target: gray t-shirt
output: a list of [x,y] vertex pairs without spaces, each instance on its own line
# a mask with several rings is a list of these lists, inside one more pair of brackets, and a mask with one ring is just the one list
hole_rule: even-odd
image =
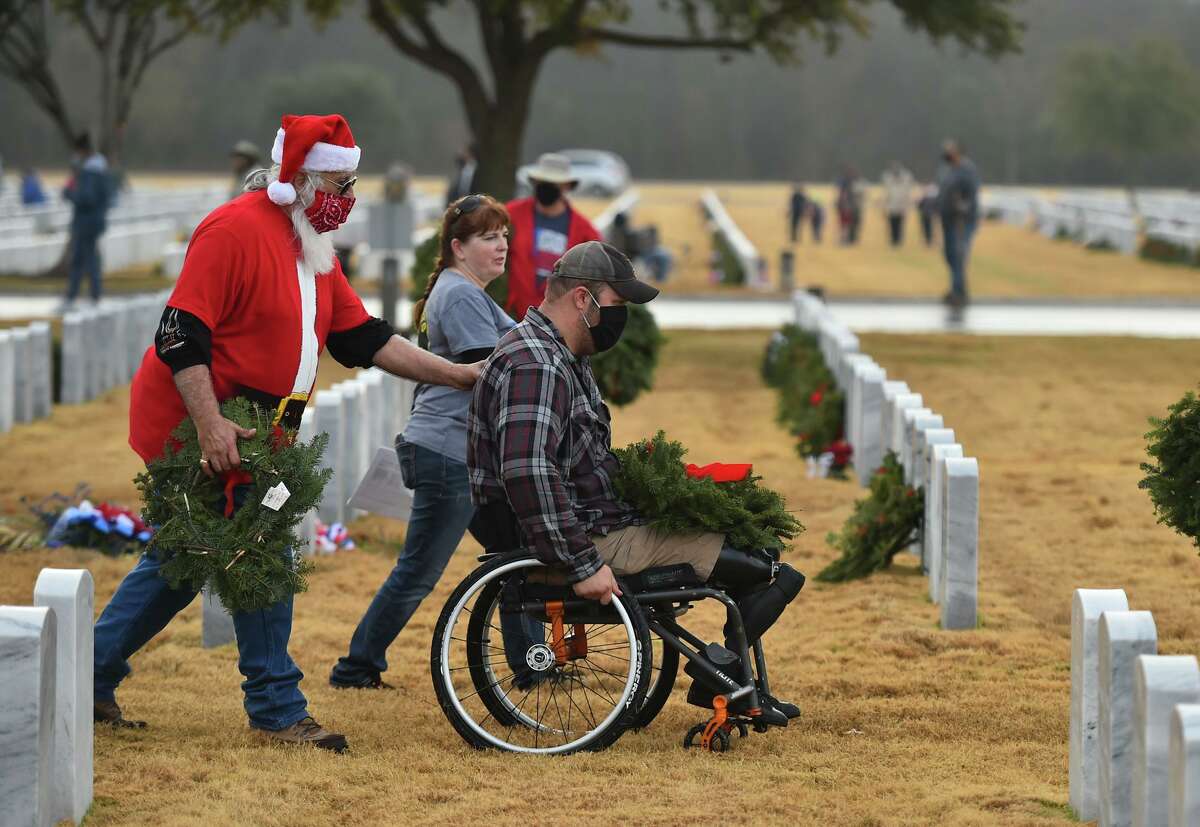
[[[453,361],[464,352],[482,348],[494,348],[500,337],[516,324],[481,288],[453,269],[447,269],[441,272],[426,304],[424,313],[428,326],[428,345],[431,352]],[[466,425],[471,393],[442,386],[421,384],[417,386],[411,418],[404,432],[404,440],[442,454],[458,462],[466,463],[467,432]]]

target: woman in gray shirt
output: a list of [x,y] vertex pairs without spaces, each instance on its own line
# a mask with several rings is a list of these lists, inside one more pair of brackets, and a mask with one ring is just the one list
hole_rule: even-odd
[[[412,414],[406,430],[395,441],[405,485],[415,492],[403,552],[353,633],[348,655],[340,658],[330,674],[333,687],[382,688],[381,673],[387,670],[386,651],[423,600],[436,585],[475,513],[469,492],[466,461],[466,423],[471,393],[430,385],[417,386]],[[485,358],[514,323],[485,292],[486,286],[505,272],[510,218],[504,206],[487,195],[470,195],[452,202],[442,218],[439,257],[423,298],[414,309],[414,320],[422,346],[449,360],[468,364]]]

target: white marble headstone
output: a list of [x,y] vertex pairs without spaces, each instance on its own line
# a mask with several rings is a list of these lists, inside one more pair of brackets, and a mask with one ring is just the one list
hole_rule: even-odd
[[1168,827],[1194,827],[1200,823],[1200,704],[1178,704],[1172,710],[1169,753],[1170,762]]
[[1171,713],[1177,704],[1200,703],[1200,665],[1193,655],[1140,655],[1136,662],[1134,718],[1133,792],[1132,797],[1134,827],[1156,827],[1167,822],[1169,809],[1168,805],[1170,726]]
[[1123,589],[1075,589],[1072,601],[1071,646],[1071,690],[1069,736],[1069,801],[1079,818],[1085,821],[1097,819],[1099,812],[1098,794],[1099,786],[1098,756],[1099,752],[1099,618],[1103,611],[1128,611],[1128,600]]
[[920,429],[916,431],[916,445],[913,451],[913,481],[914,487],[925,488],[929,481],[929,463],[932,447],[939,444],[944,445],[955,444],[955,434],[953,429],[942,427]]
[[51,328],[47,322],[39,321],[30,325],[32,343],[31,348],[33,367],[33,415],[34,419],[49,416],[53,403],[53,352]]
[[0,823],[7,827],[47,827],[52,824],[53,782],[55,742],[56,656],[56,620],[53,610],[45,607],[22,607],[0,606],[0,720]]
[[872,476],[882,463],[883,449],[881,438],[882,423],[883,386],[886,378],[885,369],[873,364],[859,367],[855,374],[856,434],[857,442],[853,443],[853,462],[860,484],[864,486],[868,485]]
[[944,488],[945,460],[949,458],[959,458],[963,456],[962,446],[957,444],[935,444],[928,447],[929,482],[925,492],[925,514],[924,523],[926,530],[924,537],[925,544],[923,560],[928,574],[929,597],[935,603],[940,603],[942,596],[940,581],[942,573],[941,555],[943,547],[944,507]]
[[15,422],[16,406],[16,381],[14,343],[11,330],[0,330],[0,433],[6,433],[11,430]]
[[943,629],[973,629],[977,626],[978,569],[979,468],[975,458],[947,458],[945,464],[942,528],[943,556],[941,562],[941,625]]
[[906,434],[907,416],[909,411],[921,414],[928,414],[933,412],[928,408],[921,405],[921,394],[906,394],[898,396],[894,399],[888,444],[890,450],[895,453],[898,460],[902,457]]
[[54,609],[57,624],[56,721],[52,817],[56,821],[68,819],[79,825],[91,804],[93,795],[93,677],[94,649],[93,623],[94,607],[94,583],[89,570],[43,568],[34,587],[34,605]]
[[61,365],[60,382],[61,380],[60,396],[62,404],[78,404],[88,400],[88,386],[86,377],[87,365],[87,330],[84,316],[79,313],[67,313],[62,320]]
[[906,411],[906,433],[900,456],[906,482],[915,486],[917,470],[917,460],[923,447],[921,440],[923,431],[930,429],[940,429],[944,427],[943,416],[932,412],[922,413],[920,408],[911,413]]
[[344,440],[345,422],[341,393],[336,390],[321,390],[316,393],[313,408],[315,433],[328,433],[329,439],[320,463],[322,468],[333,468],[334,474],[326,484],[318,511],[323,522],[330,524],[343,521],[345,498],[342,494],[343,475],[339,473],[343,462],[342,457]]
[[1134,742],[1135,661],[1138,655],[1157,653],[1157,632],[1152,614],[1147,611],[1103,611],[1100,616],[1098,637],[1099,659],[1099,744],[1098,765],[1099,827],[1132,827],[1132,785]]
[[224,645],[236,641],[236,635],[232,615],[207,585],[201,592],[202,606],[202,648],[211,648]]
[[34,405],[34,388],[31,331],[26,327],[11,329],[13,348],[14,372],[13,394],[14,423],[26,423],[32,421]]

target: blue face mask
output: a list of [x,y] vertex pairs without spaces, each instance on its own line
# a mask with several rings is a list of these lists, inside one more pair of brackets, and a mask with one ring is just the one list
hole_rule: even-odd
[[595,347],[595,352],[600,353],[608,350],[616,345],[622,334],[628,319],[628,309],[625,305],[601,306],[589,290],[589,297],[599,312],[599,320],[597,326],[589,324],[585,315],[581,313],[584,322],[587,326]]

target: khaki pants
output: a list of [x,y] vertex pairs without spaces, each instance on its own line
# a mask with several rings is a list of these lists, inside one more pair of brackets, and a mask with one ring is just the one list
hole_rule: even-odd
[[707,580],[715,565],[725,538],[716,533],[667,534],[650,525],[628,526],[611,532],[606,536],[590,536],[603,559],[617,575],[629,575],[654,567],[684,563],[691,564],[700,580]]

